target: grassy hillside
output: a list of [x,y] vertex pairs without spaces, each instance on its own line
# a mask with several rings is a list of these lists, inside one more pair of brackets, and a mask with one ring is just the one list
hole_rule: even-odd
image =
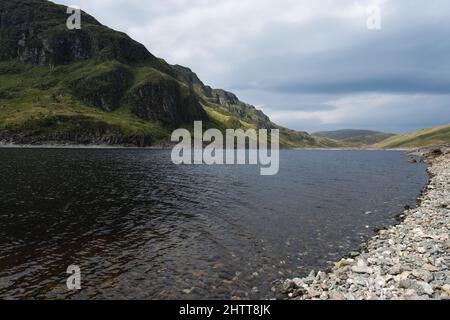
[[[107,63],[102,65],[86,62],[65,66],[58,66],[52,70],[42,66],[36,66],[13,60],[0,63],[0,135],[12,137],[24,143],[31,143],[45,140],[50,142],[54,140],[67,141],[76,140],[80,143],[88,143],[90,139],[98,143],[151,144],[164,140],[170,132],[156,121],[146,121],[134,115],[127,106],[121,106],[113,111],[108,111],[93,107],[77,98],[72,89],[72,79],[77,79],[82,76],[84,69],[89,70],[89,74],[94,74],[94,70],[103,69],[108,70],[113,67]],[[92,91],[101,90],[101,82],[97,82],[97,87],[93,86]],[[90,77],[86,72],[87,83]],[[78,85],[86,83],[79,80]]]
[[407,148],[424,147],[441,145],[450,143],[450,125],[446,125],[420,130],[403,135],[392,137],[379,143],[375,144],[376,147],[383,148]]
[[323,147],[335,143],[326,139],[317,139],[304,132],[299,132],[280,127],[272,122],[266,115],[251,105],[242,102],[232,93],[207,86],[188,68],[177,65],[173,66],[154,56],[142,45],[123,34],[100,24],[95,18],[83,13],[81,30],[67,30],[65,25],[67,17],[66,7],[44,0],[0,0],[1,17],[0,22],[0,141],[6,142],[38,144],[51,142],[74,143],[149,145],[167,143],[173,128],[191,128],[195,120],[202,120],[206,127],[215,127],[221,129],[231,128],[280,129],[282,147]]
[[350,147],[355,147],[370,146],[374,144],[378,143],[391,137],[395,136],[394,134],[375,131],[366,130],[362,130],[344,129],[345,130],[330,131],[326,131],[314,133],[313,136],[331,139],[340,142],[341,146]]

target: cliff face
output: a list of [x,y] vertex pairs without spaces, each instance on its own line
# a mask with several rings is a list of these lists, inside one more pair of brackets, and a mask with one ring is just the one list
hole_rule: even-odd
[[160,79],[157,81],[146,81],[131,89],[127,97],[129,103],[132,108],[132,112],[141,119],[159,121],[168,125],[181,125],[196,120],[207,120],[206,114],[199,104],[198,99],[193,92],[185,88],[181,87],[177,81],[173,79]]
[[191,127],[194,120],[203,120],[207,125],[224,129],[229,127],[256,128],[280,128],[282,132],[282,146],[313,146],[318,142],[307,134],[287,130],[272,123],[268,117],[251,105],[242,102],[232,93],[207,86],[188,67],[172,66],[148,52],[146,48],[124,34],[107,28],[86,13],[82,13],[82,30],[68,30],[66,26],[67,8],[45,0],[0,0],[0,139],[4,141],[40,143],[48,140],[80,143],[104,141],[111,144],[122,143],[145,145],[159,141],[167,141],[172,129],[182,126]]
[[0,16],[1,40],[2,44],[0,54],[2,60],[18,58],[22,62],[51,66],[70,63],[76,61],[98,57],[102,60],[109,60],[114,59],[126,63],[143,61],[147,59],[156,59],[146,50],[144,46],[132,40],[126,35],[109,29],[103,26],[92,17],[84,13],[82,14],[83,28],[79,30],[67,30],[65,23],[68,17],[66,7],[57,5],[45,0],[25,0],[17,1],[1,0],[0,5]]

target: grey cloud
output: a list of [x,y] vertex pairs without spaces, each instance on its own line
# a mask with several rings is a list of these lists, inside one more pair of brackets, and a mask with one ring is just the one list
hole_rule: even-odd
[[[332,105],[322,104],[309,104],[296,103],[298,104],[284,105],[278,106],[273,109],[275,111],[302,111],[306,112],[317,111],[327,111],[331,110],[336,109],[336,107]],[[272,109],[269,107],[267,107],[266,111]]]
[[[77,4],[106,24],[122,31],[128,31],[154,53],[173,63],[183,64],[195,70],[205,83],[233,91],[244,100],[258,106],[282,124],[296,129],[313,131],[351,127],[397,131],[403,131],[450,122],[450,43],[447,38],[450,33],[450,2],[446,0],[393,0],[381,1],[382,13],[382,31],[369,31],[366,27],[366,16],[352,12],[354,5],[367,6],[373,1],[367,0],[317,1],[295,0],[244,0],[238,1],[226,0],[206,2],[202,0],[56,0],[60,3]],[[398,99],[389,100],[380,106],[353,108],[333,104],[340,99],[357,100],[358,96],[378,92],[377,99],[396,94]],[[333,123],[325,122],[332,114],[337,116]],[[282,116],[288,112],[291,117]]]
[[263,87],[260,89],[272,90],[287,93],[344,93],[349,94],[357,92],[373,92],[396,93],[423,93],[446,94],[450,94],[450,80],[444,79],[429,78],[421,77],[423,78],[393,75],[382,78],[373,77],[366,79],[360,79],[356,78],[349,80],[331,80],[325,79],[318,82],[310,82],[306,81],[302,83],[288,82],[280,84],[276,84],[268,87]]

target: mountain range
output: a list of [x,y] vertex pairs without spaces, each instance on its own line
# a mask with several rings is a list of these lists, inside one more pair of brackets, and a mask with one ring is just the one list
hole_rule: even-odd
[[63,143],[149,146],[168,143],[172,129],[181,128],[192,128],[194,120],[202,120],[205,126],[222,129],[231,128],[280,129],[280,146],[291,147],[337,146],[336,141],[313,137],[307,133],[287,129],[273,123],[265,114],[249,104],[242,102],[233,93],[207,86],[187,67],[172,65],[153,55],[142,45],[123,33],[115,31],[99,23],[94,17],[82,12],[82,28],[78,30],[68,30],[66,23],[68,16],[66,7],[44,0],[0,0],[0,141],[23,144]]
[[310,134],[285,128],[273,123],[264,113],[253,106],[242,101],[233,93],[220,89],[215,89],[203,83],[193,71],[180,65],[172,65],[150,53],[145,47],[124,33],[113,30],[103,25],[87,13],[82,12],[82,29],[70,30],[66,27],[67,7],[45,0],[0,0],[0,143],[33,144],[99,144],[137,146],[159,146],[168,144],[172,130],[179,128],[192,129],[194,121],[201,120],[206,128],[231,129],[280,129],[280,146],[286,148],[311,147],[371,147],[388,148],[412,147],[450,141],[449,127],[440,127],[400,136],[381,132],[362,130],[343,130]]
[[376,131],[366,130],[344,129],[345,130],[329,131],[325,131],[314,133],[313,132],[313,136],[331,139],[337,141],[343,145],[347,147],[355,147],[370,146],[383,141],[396,135],[395,134]]

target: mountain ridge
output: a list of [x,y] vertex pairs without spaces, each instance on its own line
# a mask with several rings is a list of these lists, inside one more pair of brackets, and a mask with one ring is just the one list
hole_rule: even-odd
[[315,137],[321,137],[331,139],[337,141],[346,147],[362,147],[371,146],[394,136],[396,134],[377,131],[370,130],[354,129],[340,129],[342,130],[328,131],[324,131],[318,132],[311,134]]
[[337,146],[335,141],[315,138],[305,132],[299,132],[276,125],[261,111],[249,104],[242,102],[233,93],[205,85],[191,69],[177,65],[172,65],[150,53],[145,47],[124,33],[113,30],[103,25],[87,13],[82,12],[82,30],[68,30],[65,25],[67,18],[66,7],[46,0],[24,0],[20,1],[0,0],[0,141],[25,144],[60,143],[93,144],[119,144],[145,146],[168,142],[171,130],[181,126],[191,127],[195,120],[205,121],[205,127],[229,128],[280,129],[280,143],[282,147],[292,148],[296,147]]
[[415,148],[430,147],[450,144],[450,124],[446,125],[438,126],[435,127],[423,129],[392,137],[373,145],[378,148]]

